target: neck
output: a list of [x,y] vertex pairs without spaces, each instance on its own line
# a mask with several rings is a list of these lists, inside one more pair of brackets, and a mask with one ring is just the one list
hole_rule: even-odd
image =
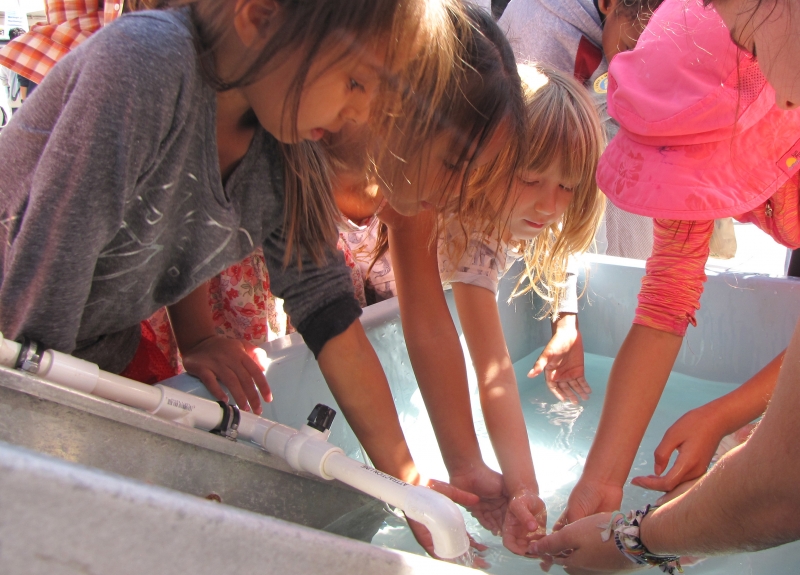
[[339,175],[334,191],[335,200],[339,209],[345,217],[356,222],[374,215],[383,199],[383,196],[377,185],[368,183],[364,177],[359,178],[354,175]]
[[251,108],[238,90],[231,90],[218,93],[216,121],[218,154],[222,179],[224,183],[244,156],[248,150],[255,132],[255,125]]

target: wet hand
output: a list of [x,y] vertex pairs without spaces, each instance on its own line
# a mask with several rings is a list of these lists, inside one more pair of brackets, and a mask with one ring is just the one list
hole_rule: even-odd
[[561,401],[569,401],[575,405],[579,402],[579,398],[585,401],[589,399],[591,389],[585,378],[584,369],[584,355],[581,334],[573,324],[568,324],[558,328],[528,374],[528,378],[533,378],[544,372],[546,384],[553,394]]
[[272,402],[272,394],[265,375],[266,366],[262,366],[256,352],[257,348],[248,342],[229,338],[219,335],[215,335],[200,341],[188,350],[182,350],[183,364],[187,372],[200,379],[212,395],[220,401],[228,403],[228,397],[221,385],[227,388],[240,408],[259,415],[263,412],[258,390],[266,402]]
[[547,513],[545,504],[535,492],[525,490],[510,497],[507,511],[503,525],[502,532],[503,545],[512,552],[523,556],[528,553],[531,542],[544,536],[546,531]]
[[508,499],[504,489],[504,484],[502,475],[492,470],[482,463],[461,474],[450,474],[450,484],[478,496],[480,501],[473,505],[464,505],[468,510],[479,522],[482,526],[494,535],[501,535],[508,504]]
[[542,568],[547,572],[553,564],[562,565],[569,574],[615,573],[621,571],[641,569],[643,567],[634,564],[618,550],[613,537],[604,542],[601,537],[602,530],[607,529],[612,513],[603,513],[583,518],[546,537],[532,543],[530,547],[530,554],[542,558]]
[[[725,432],[717,424],[714,414],[700,408],[687,413],[668,429],[655,451],[654,475],[634,477],[632,484],[648,489],[667,492],[674,490],[678,485],[702,476],[707,470],[710,463]],[[674,450],[678,450],[678,456],[672,467],[666,474],[662,475],[668,464]]]
[[585,517],[601,512],[612,511],[618,509],[621,503],[623,494],[622,486],[613,484],[594,481],[582,478],[578,482],[570,495],[566,508],[554,525],[553,530],[557,531]]

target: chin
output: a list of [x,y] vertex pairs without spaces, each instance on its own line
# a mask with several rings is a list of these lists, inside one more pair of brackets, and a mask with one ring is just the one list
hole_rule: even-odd
[[399,214],[403,216],[414,216],[422,212],[423,210],[422,206],[416,203],[396,203],[389,200],[387,204]]

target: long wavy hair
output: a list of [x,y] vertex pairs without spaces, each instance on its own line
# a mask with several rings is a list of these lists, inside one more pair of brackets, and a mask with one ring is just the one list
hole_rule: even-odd
[[[233,31],[236,2],[217,0],[133,0],[137,7],[158,8],[188,7],[196,29],[195,40],[201,66],[209,83],[219,91],[237,88],[251,84],[283,62],[287,54],[301,51],[304,56],[294,75],[282,112],[295,127],[301,97],[312,63],[321,57],[331,64],[354,55],[368,46],[384,50],[385,62],[380,89],[371,109],[370,123],[380,129],[390,127],[400,120],[409,125],[430,126],[430,118],[452,73],[449,63],[460,49],[456,44],[451,13],[458,10],[459,0],[276,0],[282,9],[282,25],[259,49],[252,51],[237,77],[226,77],[215,67],[215,52]],[[281,144],[285,161],[285,197],[284,230],[286,241],[285,266],[295,259],[299,265],[303,249],[317,261],[323,260],[328,249],[335,245],[338,212],[333,198],[327,161],[319,146],[312,142],[303,141],[295,144]],[[419,92],[422,85],[431,97],[425,106],[400,109],[407,114],[398,114],[399,91]]]
[[605,208],[605,198],[599,190],[595,178],[596,169],[605,144],[604,133],[595,107],[584,87],[568,75],[536,64],[518,66],[525,95],[528,127],[527,154],[522,163],[526,170],[543,171],[555,164],[560,165],[563,179],[578,182],[572,191],[573,196],[561,220],[547,227],[533,240],[519,242],[518,247],[522,251],[525,270],[518,279],[510,299],[533,291],[548,304],[542,313],[556,316],[566,283],[567,263],[570,255],[585,252],[591,245]]

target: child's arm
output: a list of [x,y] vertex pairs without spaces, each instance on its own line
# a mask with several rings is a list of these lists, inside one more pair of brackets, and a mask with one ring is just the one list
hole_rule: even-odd
[[578,404],[578,395],[585,401],[592,391],[584,377],[584,358],[582,340],[578,327],[578,310],[577,275],[580,267],[578,257],[572,255],[568,258],[566,284],[558,309],[558,319],[551,324],[553,336],[527,376],[533,378],[544,372],[546,384],[553,394],[561,401],[568,399],[574,404]]
[[410,358],[452,484],[481,497],[480,504],[469,508],[485,528],[497,534],[502,528],[507,502],[503,492],[502,476],[487,467],[482,459],[473,423],[464,357],[455,327],[442,290],[435,245],[429,243],[433,230],[433,216],[429,212],[413,217],[401,217],[389,207],[381,211],[381,219],[389,226],[389,245],[397,287],[403,329]]
[[[731,392],[711,402],[688,412],[669,428],[655,451],[654,475],[637,477],[632,480],[633,484],[648,489],[668,492],[683,482],[694,479],[704,474],[720,442],[724,436],[734,432],[763,414],[772,395],[785,351],[780,354],[749,380]],[[670,471],[661,477],[668,464],[669,460],[674,450],[680,452]]]
[[622,488],[628,476],[639,445],[660,398],[681,346],[686,326],[693,321],[705,279],[704,266],[708,256],[708,248],[714,221],[684,221],[654,220],[654,240],[653,255],[648,259],[635,320],[615,359],[609,378],[602,414],[582,475],[570,496],[566,509],[555,525],[555,529],[597,512],[618,509],[622,498]]
[[551,323],[553,336],[528,374],[528,378],[533,378],[544,372],[547,386],[560,401],[568,400],[574,404],[578,404],[578,396],[586,402],[592,390],[584,378],[584,355],[581,335],[578,328],[577,313],[561,313],[557,321]]
[[220,386],[220,382],[229,390],[238,406],[258,414],[263,413],[257,387],[265,401],[272,402],[272,395],[265,376],[263,367],[259,365],[254,346],[246,341],[229,338],[216,333],[208,300],[208,285],[204,283],[185,298],[168,308],[171,323],[186,371],[199,378],[214,397],[227,403],[228,397]]
[[[376,468],[409,483],[425,485],[445,495],[455,502],[467,508],[473,508],[479,504],[478,497],[453,485],[421,477],[412,459],[401,428],[388,382],[379,360],[365,333],[361,321],[355,321],[343,332],[326,342],[317,357],[320,368],[332,393],[345,418],[354,431]],[[408,521],[417,542],[434,557],[432,536],[424,526],[413,521]]]
[[525,554],[534,535],[543,536],[546,525],[546,509],[539,495],[529,443],[513,366],[506,346],[494,293],[483,287],[458,282],[453,284],[453,292],[463,331],[478,378],[480,401],[489,436],[502,471],[505,489],[510,501],[503,529],[503,544],[517,554]]

